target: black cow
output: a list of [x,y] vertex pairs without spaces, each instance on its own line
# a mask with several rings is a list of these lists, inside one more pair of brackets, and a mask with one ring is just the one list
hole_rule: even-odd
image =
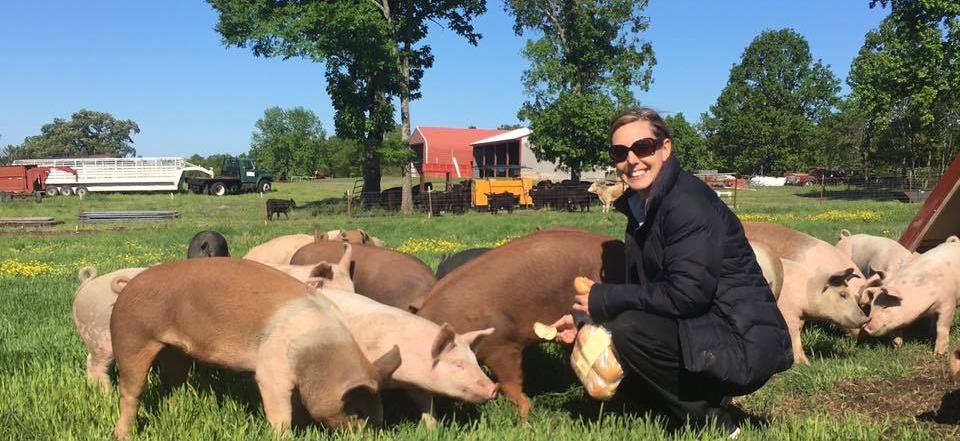
[[288,213],[293,208],[297,208],[293,199],[286,200],[278,199],[268,199],[266,202],[267,219],[270,221],[275,213],[279,219],[279,213],[283,213],[288,219],[289,217]]

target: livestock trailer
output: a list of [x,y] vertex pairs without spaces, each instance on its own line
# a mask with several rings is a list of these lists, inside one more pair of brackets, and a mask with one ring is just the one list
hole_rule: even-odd
[[5,201],[16,195],[36,195],[37,201],[39,202],[45,189],[46,182],[52,170],[56,170],[71,174],[76,178],[76,172],[72,169],[68,167],[57,167],[55,168],[30,165],[15,165],[11,166],[0,166],[0,201]]
[[533,186],[531,178],[525,177],[523,178],[501,178],[495,179],[485,178],[474,178],[471,190],[471,202],[474,207],[485,207],[488,205],[487,194],[510,193],[519,197],[519,206],[528,206],[532,205],[532,200],[530,197],[530,191]]
[[154,191],[178,191],[185,179],[184,172],[193,171],[200,172],[212,177],[214,174],[212,170],[192,164],[179,157],[148,157],[144,158],[73,158],[51,159],[31,159],[14,161],[14,165],[32,165],[52,167],[69,167],[77,172],[75,177],[59,170],[52,170],[46,181],[46,195],[53,196],[59,194],[67,195],[76,194],[81,195],[89,192],[131,192]]

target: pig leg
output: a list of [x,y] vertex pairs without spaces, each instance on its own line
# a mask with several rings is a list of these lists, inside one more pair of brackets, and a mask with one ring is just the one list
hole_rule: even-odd
[[120,373],[119,378],[120,402],[120,413],[115,430],[116,438],[122,440],[126,439],[131,425],[134,423],[139,405],[139,398],[143,391],[151,364],[164,345],[156,341],[146,341],[140,348],[126,352],[120,344],[118,349],[116,361]]
[[785,314],[784,317],[789,333],[791,340],[794,358],[795,363],[809,365],[809,361],[804,352],[801,340],[801,331],[804,324],[804,320],[795,316],[789,316]]
[[[523,393],[522,348],[514,347],[504,347],[488,357],[483,362],[494,374],[500,384],[500,391],[511,401],[519,407],[519,418],[525,422],[529,413],[530,403],[528,397]],[[491,347],[497,347],[491,343]]]
[[947,353],[949,344],[949,334],[956,307],[951,305],[947,307],[942,308],[937,318],[936,325],[936,336],[934,353],[937,355],[943,355]]
[[278,434],[283,434],[291,427],[293,411],[291,401],[292,392],[295,386],[293,382],[288,380],[282,375],[270,375],[274,372],[258,371],[255,376],[262,398],[265,414],[270,424]]
[[436,429],[437,425],[437,421],[432,415],[433,398],[432,394],[424,390],[418,389],[408,390],[408,394],[415,404],[417,408],[421,413],[421,421],[427,429],[432,430]]
[[104,392],[108,392],[110,388],[110,382],[108,373],[110,365],[113,361],[112,352],[105,353],[101,351],[97,351],[88,353],[87,362],[87,375],[90,380],[98,385]]

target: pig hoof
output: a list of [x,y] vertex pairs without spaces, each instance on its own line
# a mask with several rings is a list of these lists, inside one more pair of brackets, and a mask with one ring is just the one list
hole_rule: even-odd
[[895,337],[892,341],[892,346],[895,348],[900,348],[903,344],[903,338],[901,337]]
[[427,430],[432,430],[430,431],[436,430],[438,424],[436,419],[431,415],[427,413],[423,413],[421,416],[421,422]]

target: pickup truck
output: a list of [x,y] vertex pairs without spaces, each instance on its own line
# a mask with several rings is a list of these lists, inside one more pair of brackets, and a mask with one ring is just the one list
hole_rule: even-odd
[[220,175],[212,177],[192,177],[186,179],[187,186],[192,193],[220,196],[233,193],[254,192],[266,193],[272,189],[273,175],[269,172],[260,170],[256,168],[252,160],[245,158],[237,158],[229,157],[224,160]]

